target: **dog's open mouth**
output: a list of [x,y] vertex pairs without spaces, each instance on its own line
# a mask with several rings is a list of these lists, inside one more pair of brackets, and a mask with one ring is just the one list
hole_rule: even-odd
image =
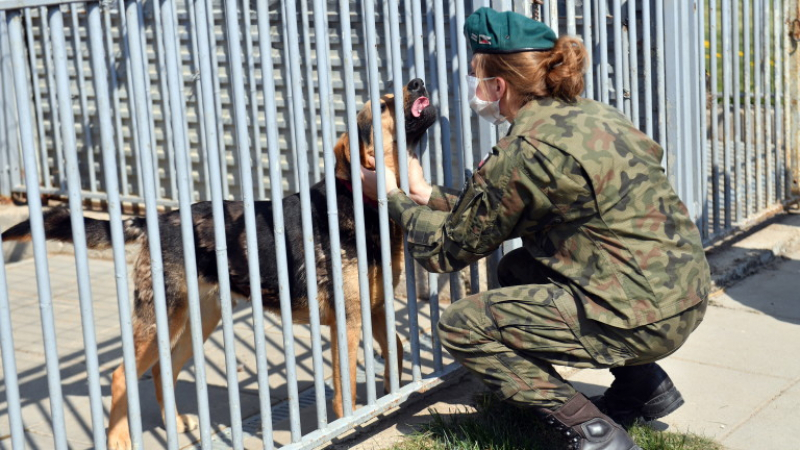
[[411,112],[414,118],[418,118],[422,115],[423,111],[429,106],[430,102],[427,97],[421,96],[415,100],[411,108]]

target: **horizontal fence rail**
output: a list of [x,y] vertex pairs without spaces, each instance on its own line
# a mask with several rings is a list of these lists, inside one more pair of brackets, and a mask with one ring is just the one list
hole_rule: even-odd
[[[111,397],[124,390],[132,448],[314,448],[406,401],[412,394],[441,384],[459,367],[443,352],[435,330],[441,310],[456,299],[498,285],[494,271],[503,249],[459,274],[430,275],[412,261],[388,215],[383,154],[397,146],[401,187],[408,188],[404,102],[394,102],[395,135],[373,134],[380,198],[375,206],[363,199],[359,174],[363,156],[354,140],[348,148],[349,162],[338,168],[340,136],[359,137],[359,113],[377,130],[382,128],[381,95],[401,97],[411,79],[422,79],[438,118],[415,151],[428,181],[455,188],[462,186],[477,162],[509,129],[476,120],[465,89],[470,55],[461,31],[466,17],[479,6],[513,10],[549,24],[557,33],[581,36],[590,53],[583,96],[610,104],[665,148],[664,167],[708,245],[797,198],[799,140],[797,0],[563,0],[527,1],[139,0],[102,1],[0,0],[0,197],[28,204],[22,219],[30,215],[33,259],[16,262],[29,244],[5,243],[0,261],[0,338],[4,388],[0,393],[0,430],[9,429],[0,445],[14,448],[107,448]],[[137,322],[131,318],[144,290],[137,276],[152,280],[153,348],[160,362],[148,371],[138,367]],[[64,249],[45,242],[43,214],[49,204],[69,205],[75,258],[62,256]],[[83,217],[108,219],[110,248],[105,254],[92,249]],[[129,217],[144,216],[143,245],[125,245]],[[179,276],[185,334],[174,333],[175,292],[169,289]],[[208,202],[205,223],[195,222],[195,202]],[[344,175],[352,204],[340,204]],[[275,242],[270,254],[253,251],[264,241]],[[274,207],[290,196],[297,209]],[[241,230],[225,225],[240,214]],[[247,278],[247,283],[232,285],[231,274]],[[0,213],[0,232],[10,226]],[[242,202],[234,214],[230,201]]]

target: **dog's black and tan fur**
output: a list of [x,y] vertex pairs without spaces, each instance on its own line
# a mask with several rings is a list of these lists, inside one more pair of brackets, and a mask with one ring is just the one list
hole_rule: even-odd
[[[310,192],[318,284],[318,296],[321,324],[335,326],[330,251],[340,251],[342,258],[351,392],[355,405],[356,359],[361,330],[360,302],[357,269],[353,195],[350,186],[350,139],[345,132],[335,145],[338,211],[341,249],[330,249],[327,201],[324,180],[311,187]],[[133,218],[123,222],[126,243],[139,243],[141,248],[134,266],[135,297],[133,323],[137,373],[140,378],[151,367],[158,400],[163,409],[161,394],[161,373],[158,358],[149,248],[144,218]],[[192,353],[179,212],[173,211],[159,215],[159,222],[172,353],[173,376],[177,375]],[[204,341],[217,326],[221,318],[212,208],[210,201],[192,205],[192,213]],[[299,194],[293,194],[283,199],[292,314],[294,322],[308,323],[309,317]],[[367,205],[365,212],[366,249],[373,331],[385,359],[388,354],[381,266],[381,252],[377,210]],[[235,301],[250,298],[250,289],[242,202],[226,201],[224,205],[230,287]],[[259,201],[255,206],[263,304],[266,309],[276,313],[280,310],[271,201]],[[409,156],[437,114],[427,100],[423,81],[415,79],[404,88],[405,124]],[[127,419],[127,401],[124,369],[122,364],[113,374],[108,446],[112,449],[131,447]],[[395,143],[395,120],[394,95],[381,97],[382,130],[386,167],[398,173],[398,149]],[[62,207],[47,212],[44,219],[47,239],[72,242],[69,212]],[[368,102],[357,117],[359,134],[358,149],[362,163],[374,154],[371,106]],[[110,222],[85,218],[87,242],[90,248],[102,248],[111,246]],[[343,412],[337,336],[331,332],[331,343],[335,394],[333,404],[335,414],[341,418]],[[391,224],[392,282],[396,287],[403,262],[402,238],[398,226]],[[30,225],[26,220],[3,233],[3,241],[30,240]],[[194,418],[178,414],[178,429],[184,431],[197,427]],[[398,366],[402,368],[402,352],[398,351]]]

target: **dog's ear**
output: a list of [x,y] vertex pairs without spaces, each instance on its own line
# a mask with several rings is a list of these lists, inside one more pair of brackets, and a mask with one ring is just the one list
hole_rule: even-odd
[[334,153],[336,161],[335,173],[337,178],[348,180],[351,179],[350,172],[350,141],[348,133],[344,132],[341,136],[334,147]]

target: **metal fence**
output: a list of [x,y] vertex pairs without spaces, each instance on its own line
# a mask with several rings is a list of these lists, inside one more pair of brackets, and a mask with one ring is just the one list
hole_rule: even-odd
[[[800,34],[797,0],[671,0],[451,1],[260,1],[247,2],[204,0],[69,2],[53,0],[0,0],[0,196],[23,194],[30,211],[47,384],[52,447],[105,447],[106,422],[95,332],[94,302],[81,211],[87,199],[101,202],[112,222],[114,273],[122,351],[128,380],[135,380],[127,264],[122,242],[121,217],[130,205],[142,206],[148,221],[155,286],[163,278],[156,217],[161,209],[180,207],[192,325],[201,321],[188,204],[200,200],[213,201],[220,281],[228,271],[221,201],[237,199],[245,203],[247,247],[255,248],[254,200],[280,200],[286,192],[298,191],[307,206],[310,184],[324,178],[329,195],[334,191],[333,143],[340,132],[356,136],[356,108],[386,92],[401,96],[404,82],[423,77],[440,116],[419,151],[427,177],[435,183],[459,187],[475,162],[508,128],[476,121],[469,108],[466,89],[467,45],[461,34],[465,16],[480,5],[515,11],[543,20],[561,33],[581,35],[591,54],[585,96],[612,104],[665,147],[665,168],[709,244],[795,197],[800,146],[798,106],[797,45]],[[176,431],[172,378],[164,364],[165,429],[142,429],[137,383],[128,382],[131,433],[136,447],[244,447],[250,432],[263,447],[308,448],[321,444],[405,400],[412,393],[440,384],[443,375],[455,369],[442,353],[433,329],[446,295],[453,300],[494,283],[491,269],[501,254],[497,252],[487,262],[486,282],[477,266],[449,277],[450,285],[405,263],[406,295],[398,302],[386,302],[388,336],[397,328],[408,341],[405,384],[392,357],[388,395],[376,395],[376,366],[371,339],[363,339],[363,407],[350,406],[345,386],[345,417],[329,418],[321,326],[312,317],[309,365],[315,379],[305,392],[297,388],[295,333],[289,313],[286,266],[280,266],[283,340],[285,367],[277,395],[264,339],[264,317],[257,285],[252,299],[253,348],[258,385],[258,414],[243,417],[237,375],[238,365],[230,288],[221,285],[225,383],[229,410],[223,432],[212,432],[205,361],[200,326],[192,326],[199,432],[189,437]],[[85,427],[68,427],[63,399],[50,275],[42,221],[42,196],[66,197],[71,208],[87,382],[84,394],[91,404]],[[27,400],[16,379],[14,331],[20,326],[12,318],[5,263],[0,271],[0,333],[5,401],[0,414],[9,424],[0,447],[30,447],[21,406]],[[160,360],[170,360],[163,290],[156,289]],[[342,265],[333,251],[337,312],[342,314]],[[277,438],[272,419],[286,409],[288,439]],[[369,304],[365,265],[358,270],[362,304]],[[384,200],[379,203],[382,231],[388,235],[389,220]],[[307,273],[309,298],[316,296],[316,274]],[[313,248],[306,244],[306,267],[315,268]],[[275,213],[277,243],[284,223],[278,208]],[[386,298],[396,298],[387,276],[382,287]],[[352,185],[358,210],[362,201],[356,176]],[[306,207],[305,242],[310,242],[310,215]],[[249,272],[259,274],[257,258],[249,258]],[[371,334],[369,314],[363,316],[365,337]],[[382,260],[383,272],[390,273],[391,260]],[[343,325],[332,331],[345,342]],[[346,357],[342,358],[343,379],[347,379]],[[402,125],[396,140],[406,142]],[[287,250],[278,244],[278,260]],[[336,219],[329,233],[337,237]]]

